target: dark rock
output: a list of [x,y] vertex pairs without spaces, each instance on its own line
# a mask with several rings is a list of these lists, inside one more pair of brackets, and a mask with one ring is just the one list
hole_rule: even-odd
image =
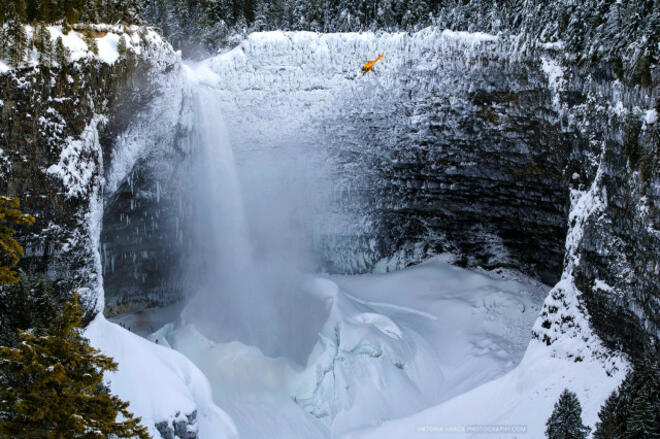
[[197,412],[196,410],[191,413],[181,417],[181,413],[177,412],[173,420],[169,421],[163,421],[156,423],[156,427],[163,439],[197,439],[198,436],[197,431]]

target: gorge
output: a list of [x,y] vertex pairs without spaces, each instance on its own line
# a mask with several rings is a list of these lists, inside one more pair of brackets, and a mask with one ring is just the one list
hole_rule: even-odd
[[[652,86],[624,83],[611,68],[577,65],[568,60],[561,43],[527,45],[503,35],[455,31],[433,26],[414,32],[323,33],[274,31],[249,33],[234,47],[202,61],[185,60],[154,30],[135,30],[131,55],[114,59],[84,58],[74,72],[36,67],[1,72],[2,192],[21,196],[24,208],[37,216],[37,225],[20,233],[27,252],[22,267],[42,272],[82,294],[91,342],[117,359],[121,367],[109,384],[145,421],[155,438],[265,437],[300,438],[425,437],[461,425],[524,425],[527,433],[539,438],[559,392],[571,384],[581,399],[586,423],[594,426],[600,405],[621,380],[631,359],[659,346],[660,196],[657,66],[650,70]],[[359,64],[384,50],[386,56],[371,75],[359,75]],[[115,48],[120,30],[109,28],[105,37]],[[134,328],[132,334],[111,322]]]

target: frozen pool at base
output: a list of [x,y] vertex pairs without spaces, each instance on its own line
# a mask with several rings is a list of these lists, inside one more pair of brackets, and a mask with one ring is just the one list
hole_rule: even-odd
[[[464,269],[436,260],[395,273],[323,277],[309,276],[300,288],[326,305],[328,313],[306,365],[302,366],[284,358],[268,358],[259,349],[236,342],[216,343],[203,336],[191,322],[170,323],[148,337],[181,352],[200,368],[210,382],[215,403],[230,415],[241,438],[313,438],[336,437],[410,415],[445,401],[505,374],[519,363],[530,340],[530,331],[549,287],[520,276],[504,276]],[[304,316],[305,308],[296,312]],[[270,322],[254,322],[268,326]],[[295,343],[294,339],[281,343]]]

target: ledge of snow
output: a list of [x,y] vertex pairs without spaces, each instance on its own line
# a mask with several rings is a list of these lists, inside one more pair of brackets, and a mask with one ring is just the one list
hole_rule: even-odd
[[[84,40],[83,30],[72,29],[65,35],[60,25],[45,27],[50,36],[51,42],[54,46],[58,38],[61,38],[64,45],[70,52],[69,60],[75,62],[84,59],[96,59],[111,65],[121,59],[117,48],[122,35],[125,39],[127,50],[137,55],[151,58],[155,55],[154,51],[173,55],[174,51],[168,43],[153,29],[139,26],[126,26],[101,24],[89,26],[96,34],[95,41],[99,51],[95,55],[88,47]],[[30,50],[25,65],[32,66],[38,65],[40,56],[39,52],[35,50]],[[0,74],[8,72],[12,69],[7,60],[0,59]],[[35,30],[34,26],[26,25],[25,30],[29,39],[33,38]]]
[[100,314],[85,330],[85,336],[90,339],[91,345],[112,357],[119,365],[118,371],[106,375],[112,392],[124,400],[130,402],[129,410],[142,418],[143,423],[155,439],[161,437],[155,427],[156,423],[164,421],[170,423],[178,413],[189,414],[196,410],[198,414],[198,433],[200,438],[238,438],[236,429],[228,415],[213,403],[210,386],[204,375],[183,355],[166,347],[155,344],[115,324],[109,322]]

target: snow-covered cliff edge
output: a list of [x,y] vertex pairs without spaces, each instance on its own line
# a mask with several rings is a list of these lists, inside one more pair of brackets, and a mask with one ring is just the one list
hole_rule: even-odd
[[[23,208],[37,218],[37,222],[20,237],[27,251],[22,263],[25,269],[46,274],[49,279],[68,291],[78,290],[90,317],[104,309],[102,270],[100,247],[105,177],[108,170],[115,167],[114,137],[126,128],[140,111],[140,106],[150,101],[171,71],[178,68],[179,58],[170,45],[151,29],[134,26],[92,25],[97,52],[87,45],[79,31],[72,30],[65,36],[59,26],[50,26],[45,31],[53,42],[60,38],[63,43],[62,55],[47,62],[39,52],[30,52],[27,60],[11,68],[4,64],[0,76],[0,149],[3,161],[0,183],[0,192],[21,198]],[[120,38],[125,46],[120,55],[119,44]],[[33,29],[27,25],[26,31],[30,36]]]

